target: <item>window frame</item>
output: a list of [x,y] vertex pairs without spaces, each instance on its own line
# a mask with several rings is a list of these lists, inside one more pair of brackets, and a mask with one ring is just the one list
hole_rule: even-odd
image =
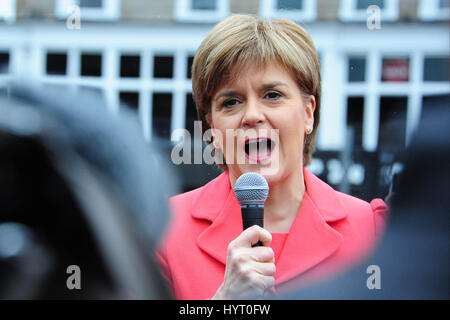
[[[121,0],[102,0],[102,8],[84,8],[80,7],[80,17],[81,21],[114,21],[120,19]],[[75,5],[75,6],[79,6],[79,0],[57,0],[55,4],[55,8],[54,13],[57,18],[61,19],[65,19],[69,17],[71,13],[70,8]]]
[[[367,20],[367,9],[357,9],[357,0],[341,0],[339,5],[338,16],[341,21],[348,22],[362,22]],[[399,15],[399,5],[398,0],[385,0],[385,6],[380,12],[382,22],[383,21],[391,22],[397,20]]]
[[417,11],[417,16],[420,21],[442,21],[449,20],[450,14],[450,8],[443,9],[439,8],[439,0],[419,0]]
[[210,23],[215,23],[225,18],[229,15],[230,11],[229,4],[229,0],[215,0],[217,4],[216,10],[196,10],[192,9],[192,0],[175,0],[174,5],[174,17],[175,21],[182,22]]
[[16,1],[14,0],[2,0],[4,6],[0,6],[0,22],[2,19],[5,23],[10,24],[15,22],[16,18]]
[[259,7],[259,16],[267,18],[277,17],[284,18],[296,21],[306,22],[315,21],[317,17],[317,0],[303,0],[304,8],[301,10],[279,10],[277,7],[277,0],[261,0]]

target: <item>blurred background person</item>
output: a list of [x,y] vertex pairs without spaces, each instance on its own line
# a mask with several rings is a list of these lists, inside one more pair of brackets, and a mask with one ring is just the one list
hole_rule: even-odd
[[109,114],[99,98],[91,94],[74,94],[64,90],[53,91],[24,86],[11,88],[9,98],[1,97],[0,122],[0,299],[167,299],[171,296],[155,262],[154,251],[170,217],[166,202],[173,180],[160,159],[157,146],[146,144],[140,133],[135,115],[125,112],[120,119]]
[[420,129],[416,133],[406,154],[404,170],[399,174],[398,184],[394,189],[389,223],[386,234],[374,256],[353,270],[332,281],[294,291],[281,297],[285,299],[439,299],[448,300],[450,296],[450,267],[449,263],[450,237],[450,126],[450,107],[445,104],[435,104],[433,110],[426,112],[420,122]]

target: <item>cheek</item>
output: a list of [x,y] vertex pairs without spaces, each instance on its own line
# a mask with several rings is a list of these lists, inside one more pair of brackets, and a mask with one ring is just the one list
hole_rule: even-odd
[[287,154],[289,156],[293,156],[297,154],[303,154],[304,126],[303,119],[299,113],[295,113],[297,114],[292,114],[290,118],[285,118],[283,124],[278,127],[279,129],[280,142],[283,153]]
[[[215,116],[213,113],[212,119],[212,123],[214,128],[212,129],[213,133],[218,137],[220,141],[220,145],[224,148],[226,148],[226,140],[230,138],[233,139],[233,134],[235,130],[239,128],[239,121],[236,121],[235,117],[229,116],[225,116],[220,114]],[[227,137],[227,133],[228,135],[230,137]]]

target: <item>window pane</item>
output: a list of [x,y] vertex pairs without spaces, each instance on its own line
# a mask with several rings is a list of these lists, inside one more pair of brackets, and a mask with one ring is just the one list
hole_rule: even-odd
[[[449,110],[448,108],[450,104],[450,96],[449,94],[445,94],[443,95],[423,96],[422,101],[421,119],[425,119],[431,117],[436,113],[440,113],[442,114],[443,113],[439,111],[445,110]],[[447,131],[448,133],[448,129],[447,127]]]
[[449,71],[450,59],[445,57],[426,57],[424,63],[424,81],[450,81],[449,76]]
[[0,52],[0,74],[3,73],[8,73],[9,65],[9,53],[7,52]]
[[194,58],[193,56],[189,56],[188,58],[187,65],[187,78],[192,78],[192,66]]
[[153,108],[152,115],[152,123],[153,131],[157,136],[165,138],[170,139],[171,133],[170,131],[172,107],[172,94],[166,93],[154,93],[152,101]]
[[101,8],[102,6],[103,1],[101,0],[79,0],[79,3],[80,7],[98,8]]
[[394,152],[394,153],[405,147],[406,121],[407,99],[406,97],[380,97],[380,121],[378,145],[379,149]]
[[192,0],[192,9],[195,10],[216,10],[217,6],[217,1],[215,0]]
[[64,75],[66,74],[67,66],[67,54],[63,53],[47,53],[46,62],[46,73],[52,75]]
[[186,95],[186,114],[185,127],[190,133],[192,138],[193,136],[194,138],[194,121],[197,121],[197,112],[194,101],[193,102],[193,97],[191,93],[190,93]]
[[405,82],[409,81],[409,58],[383,58],[382,77],[382,81],[387,82]]
[[382,10],[385,6],[384,0],[357,0],[357,9],[360,10],[366,10],[369,6],[374,5],[378,6]]
[[439,4],[439,8],[442,9],[448,9],[450,6],[450,0],[440,0]]
[[362,134],[364,106],[364,97],[349,97],[347,101],[347,126],[353,130],[353,145],[361,147],[362,145]]
[[139,93],[137,92],[120,92],[119,97],[121,104],[123,104],[133,109],[138,110],[139,102]]
[[301,0],[278,0],[277,3],[277,9],[282,10],[302,10],[303,8],[303,1]]
[[88,53],[90,54],[82,54],[81,57],[81,75],[84,76],[101,76],[102,59],[102,55],[100,54],[94,54]]
[[121,56],[120,65],[120,76],[123,77],[139,77],[140,73],[140,56],[136,55],[123,55]]
[[366,58],[350,57],[349,60],[348,81],[351,82],[361,82],[365,81],[366,62]]
[[171,56],[155,56],[154,61],[154,78],[172,78],[173,76],[173,66],[174,58]]

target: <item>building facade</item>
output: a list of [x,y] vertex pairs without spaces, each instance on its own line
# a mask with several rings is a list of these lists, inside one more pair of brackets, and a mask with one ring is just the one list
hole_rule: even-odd
[[[450,87],[449,76],[449,0],[169,0],[0,0],[0,90],[7,93],[9,80],[15,76],[25,75],[36,80],[43,86],[66,86],[75,92],[84,89],[98,92],[103,98],[110,111],[120,116],[121,108],[133,108],[138,112],[144,137],[149,141],[157,137],[171,146],[180,138],[171,134],[177,129],[188,129],[193,137],[196,112],[192,97],[190,67],[197,47],[215,23],[233,13],[248,13],[266,17],[286,17],[302,25],[310,34],[318,50],[321,62],[323,85],[321,121],[317,142],[318,156],[310,168],[333,185],[347,192],[352,192],[351,185],[363,185],[367,172],[367,166],[356,163],[354,153],[358,150],[385,158],[385,176],[392,172],[396,152],[407,146],[424,113],[438,103],[448,103]],[[205,181],[193,178],[191,173],[185,173],[186,180],[193,181],[186,190]],[[331,153],[327,159],[320,157],[320,152]]]

